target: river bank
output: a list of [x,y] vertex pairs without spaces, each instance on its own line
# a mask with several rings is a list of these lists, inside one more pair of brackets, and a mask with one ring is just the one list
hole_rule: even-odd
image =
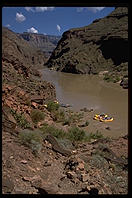
[[[2,176],[2,192],[5,194],[92,194],[127,194],[128,190],[127,182],[128,172],[128,166],[127,164],[128,154],[127,150],[128,140],[127,136],[115,138],[106,138],[101,136],[96,132],[98,131],[102,133],[102,129],[99,130],[103,123],[93,120],[93,114],[95,114],[95,110],[89,112],[85,110],[82,111],[70,110],[70,108],[58,107],[56,111],[52,112],[54,105],[50,105],[50,108],[46,108],[45,104],[40,102],[44,100],[43,99],[32,101],[29,95],[21,88],[17,88],[17,92],[13,92],[15,87],[7,85],[3,88],[3,103],[7,104],[9,108],[2,107],[3,112],[2,127],[3,131],[2,136],[2,165],[3,169]],[[67,156],[63,155],[65,150],[70,151],[71,155]],[[63,113],[68,113],[68,117],[64,117],[64,114],[57,112],[60,110],[65,112]],[[35,87],[34,91],[37,90],[37,82],[32,81]],[[50,133],[52,137],[50,141],[47,137],[47,133]],[[107,133],[111,131],[111,126],[110,131],[106,129]],[[65,137],[69,137],[71,139],[66,139]],[[89,129],[94,126],[93,130]],[[26,118],[28,122],[24,122]],[[11,109],[15,110],[10,112]],[[43,83],[41,80],[41,86]],[[86,137],[89,139],[86,141]]]
[[[48,115],[42,121],[38,122],[34,129],[30,129],[28,128],[24,130],[19,128],[15,129],[14,126],[8,130],[9,124],[6,120],[4,120],[2,140],[3,178],[3,193],[6,194],[88,194],[92,195],[103,194],[127,194],[128,190],[127,182],[128,178],[128,147],[128,135],[116,138],[105,138],[94,133],[90,135],[90,141],[86,141],[85,138],[88,134],[83,132],[86,128],[78,125],[82,123],[80,116],[76,116],[75,112],[71,112],[72,117],[63,124],[64,120],[61,120],[61,122],[55,121],[56,113],[59,109],[53,112],[52,110],[46,112],[46,108],[42,110]],[[68,132],[71,134],[70,139],[67,139]],[[68,151],[69,155],[64,155],[64,151]],[[50,140],[49,135],[45,137],[46,133],[50,134]],[[68,129],[72,128],[72,134]],[[89,127],[88,121],[86,126]],[[86,112],[90,114],[92,112]],[[60,109],[64,110],[64,108]]]
[[[89,119],[89,128],[85,128],[91,132],[96,131],[96,128],[101,131],[102,131],[103,135],[113,136],[114,137],[118,137],[127,134],[128,130],[128,90],[122,88],[116,83],[109,82],[105,82],[102,77],[97,76],[93,75],[82,75],[65,73],[53,71],[46,68],[38,71],[42,74],[42,79],[50,82],[55,85],[56,93],[56,97],[59,103],[62,103],[71,105],[70,109],[76,112],[76,111],[80,112],[80,108],[81,109],[85,108],[94,110],[91,112],[84,112],[84,121]],[[107,123],[103,123],[93,120],[94,114],[105,113],[110,116],[114,118],[113,122]],[[109,132],[106,128],[108,124],[110,128]]]

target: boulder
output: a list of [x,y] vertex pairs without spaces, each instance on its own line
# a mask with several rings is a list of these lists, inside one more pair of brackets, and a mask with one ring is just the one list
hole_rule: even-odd
[[35,102],[33,103],[32,104],[32,105],[36,103],[38,104],[42,104],[43,106],[43,102],[44,98],[42,96],[34,95],[32,96],[31,97],[31,102]]
[[13,133],[13,132],[16,128],[16,121],[13,116],[12,116],[10,112],[10,108],[7,106],[3,106],[2,111],[2,128],[3,130],[8,132]]
[[89,174],[83,173],[81,175],[81,181],[84,182],[88,181],[90,177],[89,178]]
[[84,163],[82,162],[80,162],[77,167],[78,167],[79,170],[83,171],[84,169]]
[[121,80],[120,85],[121,86],[125,89],[128,89],[128,77],[125,77]]
[[70,179],[75,179],[77,176],[75,172],[73,171],[70,171],[66,172],[67,177]]

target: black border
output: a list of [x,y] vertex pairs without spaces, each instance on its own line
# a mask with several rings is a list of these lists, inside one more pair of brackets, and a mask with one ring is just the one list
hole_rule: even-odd
[[[124,197],[128,197],[126,196],[132,195],[132,189],[131,191],[132,185],[130,180],[131,172],[131,162],[130,158],[131,154],[130,149],[132,143],[130,142],[131,138],[131,134],[130,125],[131,122],[130,117],[130,106],[131,108],[130,101],[130,93],[131,73],[131,56],[130,51],[131,53],[130,47],[131,35],[130,31],[131,23],[132,22],[131,19],[130,15],[131,13],[131,6],[129,1],[113,0],[115,1],[109,0],[102,0],[100,3],[99,0],[91,0],[91,3],[89,0],[89,2],[84,0],[76,1],[68,0],[64,2],[63,0],[59,1],[60,0],[39,0],[35,1],[31,0],[21,0],[23,1],[17,0],[1,0],[1,20],[2,18],[2,7],[18,7],[29,6],[33,7],[38,6],[47,6],[66,7],[88,7],[86,6],[92,7],[97,6],[114,7],[118,7],[116,6],[123,7],[128,7],[128,11],[129,17],[128,16],[129,31],[128,35],[129,47],[129,54],[128,71],[129,79],[128,98],[128,159],[129,157],[128,164],[129,171],[128,178],[128,195],[120,195],[118,196]],[[1,195],[6,197],[10,196],[14,197],[18,196],[22,196],[23,198],[23,195],[9,194],[2,194],[2,183],[1,185]],[[108,196],[112,197],[116,197],[117,195],[98,195],[98,197],[104,197]],[[74,196],[89,196],[87,195],[71,195]],[[1,36],[2,34],[2,20],[1,22]],[[2,56],[2,44],[1,46],[1,58]],[[36,195],[30,195],[33,197],[39,197]],[[1,60],[1,69],[2,67],[2,58]],[[1,134],[1,143],[2,141],[2,132]],[[55,195],[55,197],[58,196],[62,196],[60,195]],[[2,89],[2,82],[1,84],[1,91]],[[2,104],[0,105],[1,109],[2,109]],[[1,117],[1,124],[2,122],[2,115]],[[1,182],[2,180],[2,173],[1,175]],[[40,196],[40,197],[44,197],[42,195],[38,195]],[[65,197],[67,197],[67,195],[62,195]],[[2,163],[1,164],[1,171],[2,169]],[[1,38],[1,44],[2,42],[2,36]],[[2,81],[2,75],[1,77],[1,83]],[[2,162],[2,158],[1,157],[1,162]],[[54,196],[52,195],[47,195],[50,196]]]

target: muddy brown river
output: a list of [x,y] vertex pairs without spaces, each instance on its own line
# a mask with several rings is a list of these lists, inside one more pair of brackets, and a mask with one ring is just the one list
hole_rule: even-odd
[[[127,134],[128,130],[128,90],[123,88],[117,84],[104,82],[101,77],[94,75],[84,75],[65,73],[53,71],[46,68],[41,70],[43,80],[49,81],[55,85],[57,99],[59,103],[70,104],[73,110],[78,111],[82,108],[86,107],[87,108],[92,108],[95,110],[87,115],[86,114],[87,119],[91,120],[89,127],[90,133],[97,128],[104,134],[108,136],[112,136],[117,137],[121,135]],[[103,123],[92,119],[95,113],[101,113],[104,112],[115,119],[111,122]],[[108,126],[112,129],[110,130],[104,129]]]

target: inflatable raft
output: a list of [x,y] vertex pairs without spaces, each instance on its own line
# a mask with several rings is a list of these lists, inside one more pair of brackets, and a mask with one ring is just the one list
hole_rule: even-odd
[[113,118],[111,117],[107,117],[109,116],[103,113],[101,114],[96,114],[93,119],[96,120],[98,120],[102,122],[109,122],[113,121]]
[[107,115],[103,113],[101,114],[96,114],[94,117],[95,120],[101,120],[99,119],[103,118],[107,117]]
[[103,122],[109,122],[113,121],[113,118],[111,117],[107,117],[103,118],[100,118],[100,121]]

